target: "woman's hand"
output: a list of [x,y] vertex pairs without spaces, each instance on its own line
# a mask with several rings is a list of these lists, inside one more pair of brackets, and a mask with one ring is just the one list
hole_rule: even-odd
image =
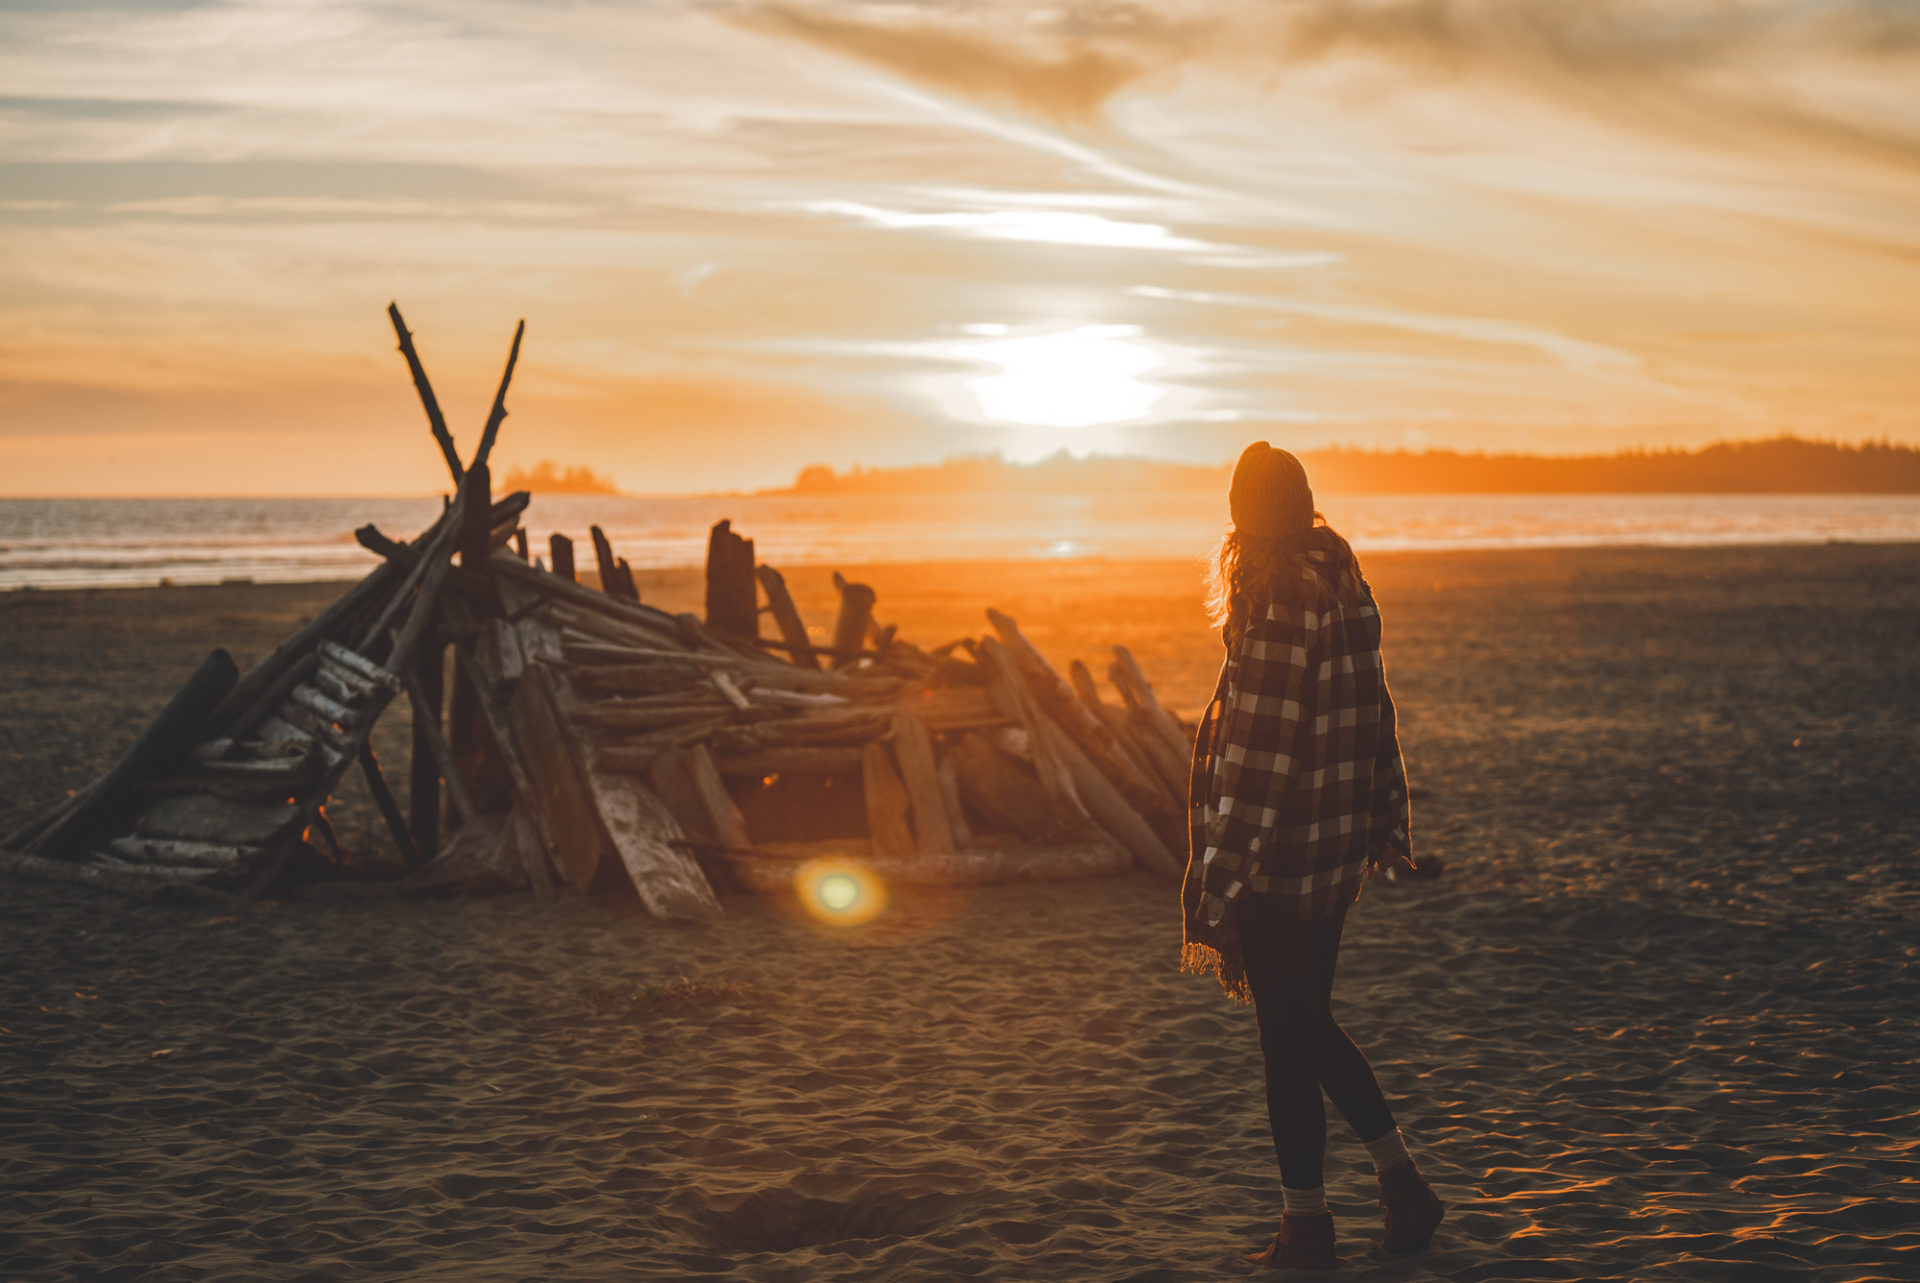
[[1432,880],[1441,877],[1445,867],[1444,862],[1437,856],[1429,856],[1416,862],[1398,850],[1389,850],[1375,865],[1382,872],[1389,882],[1395,882],[1404,877],[1423,880]]

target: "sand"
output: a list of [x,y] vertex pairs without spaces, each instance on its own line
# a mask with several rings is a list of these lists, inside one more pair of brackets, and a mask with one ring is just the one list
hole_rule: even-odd
[[[0,1278],[603,1278],[1196,1280],[1239,1277],[1279,1210],[1251,1014],[1175,968],[1173,888],[1141,874],[1104,882],[899,895],[884,918],[856,931],[817,926],[775,901],[731,899],[715,925],[665,928],[620,902],[284,903],[237,911],[133,906],[62,888],[0,884]],[[1920,548],[1835,548],[1550,552],[1372,557],[1414,785],[1417,842],[1451,863],[1439,884],[1375,886],[1351,916],[1336,999],[1450,1211],[1431,1251],[1384,1258],[1365,1154],[1335,1118],[1327,1172],[1346,1276],[1358,1279],[1892,1279],[1920,1275],[1919,756]],[[211,643],[253,655],[333,590],[266,586],[0,596],[1,826],[106,762]],[[979,605],[1004,604],[1058,660],[1128,639],[1175,704],[1201,702],[1217,655],[1195,607],[1190,564],[874,568],[884,616],[928,642],[980,628]],[[649,597],[691,602],[691,576],[654,575]],[[804,609],[823,600],[824,576],[794,573]]]

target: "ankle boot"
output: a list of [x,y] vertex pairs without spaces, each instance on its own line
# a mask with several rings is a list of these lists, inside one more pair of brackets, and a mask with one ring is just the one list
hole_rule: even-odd
[[1265,1250],[1248,1256],[1251,1263],[1277,1269],[1292,1269],[1330,1271],[1337,1268],[1333,1220],[1330,1213],[1300,1215],[1283,1213],[1281,1227]]
[[1406,1253],[1418,1251],[1426,1247],[1443,1217],[1443,1205],[1410,1158],[1379,1173],[1380,1199],[1386,1233],[1381,1246],[1390,1253]]

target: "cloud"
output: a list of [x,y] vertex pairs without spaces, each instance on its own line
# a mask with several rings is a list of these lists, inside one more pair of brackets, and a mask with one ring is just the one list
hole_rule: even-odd
[[1082,5],[1035,25],[1018,6],[983,6],[957,17],[913,11],[860,14],[851,9],[771,0],[739,11],[738,18],[750,26],[817,45],[884,68],[914,82],[984,102],[1012,107],[1065,124],[1084,124],[1097,120],[1111,96],[1148,74],[1183,61],[1203,40],[1205,27],[1165,21],[1143,7]]
[[1288,298],[1250,296],[1137,285],[1130,291],[1139,297],[1275,312],[1346,324],[1383,328],[1468,343],[1521,347],[1545,356],[1571,371],[1588,372],[1637,369],[1641,358],[1629,352],[1523,324],[1497,319],[1421,313],[1378,307],[1327,304]]
[[[742,22],[878,66],[923,87],[1073,125],[1097,123],[1125,90],[1191,70],[1238,74],[1271,86],[1317,67],[1370,64],[1389,75],[1369,82],[1377,95],[1422,85],[1516,90],[1646,131],[1687,130],[1709,137],[1739,132],[1905,166],[1920,159],[1904,85],[1920,56],[1920,6],[1885,0],[1837,0],[1812,6],[1793,0],[1291,0],[1168,0],[1151,6],[1126,0],[1083,0],[1041,10],[1000,0],[961,6],[847,5],[827,9],[813,0],[760,0],[737,12]],[[1885,89],[1879,107],[1871,106],[1876,83]]]

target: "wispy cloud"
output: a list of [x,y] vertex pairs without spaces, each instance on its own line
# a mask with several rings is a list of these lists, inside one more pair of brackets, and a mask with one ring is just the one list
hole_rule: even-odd
[[1097,117],[1108,99],[1120,89],[1182,56],[1198,29],[1156,18],[1150,8],[1080,5],[1068,12],[1001,5],[974,6],[960,13],[939,13],[917,8],[803,5],[776,0],[738,11],[741,22],[828,48],[892,70],[911,80],[972,98],[1030,110],[1058,122],[1087,123]]
[[1899,166],[1920,160],[1920,138],[1905,99],[1874,102],[1873,81],[1893,90],[1920,70],[1920,8],[1887,0],[1755,0],[1582,0],[1272,0],[1169,0],[1151,5],[1120,0],[1073,0],[1039,9],[1005,0],[954,6],[825,6],[800,0],[762,0],[738,10],[741,20],[879,66],[913,83],[1072,126],[1097,125],[1117,95],[1189,72],[1234,73],[1271,85],[1328,65],[1385,70],[1390,76],[1347,86],[1377,98],[1420,84],[1506,87],[1635,128],[1692,131],[1716,142],[1731,130],[1811,147],[1840,148]]
[[1523,348],[1553,360],[1569,370],[1587,372],[1636,369],[1643,363],[1634,353],[1530,326],[1492,318],[1420,313],[1386,308],[1331,304],[1278,296],[1253,296],[1137,285],[1132,292],[1141,297],[1269,312],[1450,339],[1469,343]]

